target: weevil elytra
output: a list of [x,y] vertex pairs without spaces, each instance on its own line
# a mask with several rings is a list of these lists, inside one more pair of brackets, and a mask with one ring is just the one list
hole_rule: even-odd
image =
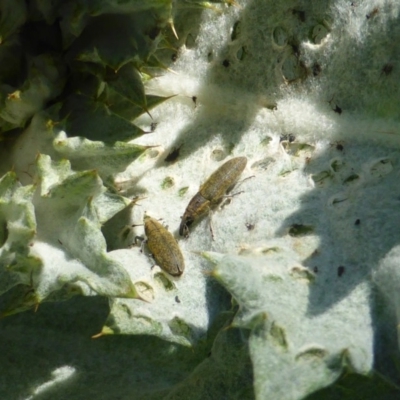
[[197,194],[192,198],[183,215],[179,229],[179,235],[187,237],[189,232],[189,227],[196,219],[210,211],[211,207],[219,203],[228,190],[236,183],[247,164],[247,157],[236,157],[226,162],[215,171],[200,188]]
[[184,259],[177,242],[173,235],[160,223],[156,220],[146,215],[144,217],[144,223],[145,233],[147,237],[147,245],[149,250],[152,254],[158,266],[168,273],[173,276],[180,276],[183,272],[185,267],[184,263]]

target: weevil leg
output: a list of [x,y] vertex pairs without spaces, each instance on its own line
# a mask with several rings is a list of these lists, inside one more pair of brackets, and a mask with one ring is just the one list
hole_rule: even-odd
[[241,191],[227,195],[225,195],[221,198],[224,199],[229,199],[242,193],[244,193],[244,191]]
[[212,214],[211,208],[208,213],[209,223],[209,227],[211,235],[212,240],[214,241],[215,239],[214,231],[212,222],[212,218],[213,212]]
[[255,175],[254,175],[247,177],[238,182],[237,183],[235,186],[236,187],[240,186],[242,184],[246,181],[252,178],[255,178]]
[[[249,176],[236,183],[228,189],[227,193],[231,193],[229,192],[235,188],[238,188],[241,184],[249,179],[257,177],[254,175],[250,175],[252,176]],[[241,192],[236,193],[229,195],[231,194],[227,194],[224,196],[222,197],[235,196],[238,194],[243,193],[243,191]]]
[[185,223],[183,231],[184,235],[184,238],[187,239],[188,239],[190,235],[189,234],[189,229],[187,225]]
[[[233,188],[237,188],[241,185],[247,180],[255,177],[255,175],[251,176],[250,176],[238,182],[232,187],[229,189],[232,190]],[[227,194],[222,197],[223,199],[228,198],[230,198],[240,194],[244,192],[245,191],[240,191],[235,193],[229,194]],[[229,193],[229,190],[228,191]]]
[[135,245],[137,245],[140,240],[140,244],[141,243],[145,240],[143,236],[135,236],[134,241]]
[[147,239],[145,241],[144,239],[141,243],[140,250],[141,253],[144,253],[144,248],[147,243]]
[[144,246],[147,242],[148,241],[144,239],[144,238],[140,236],[136,236],[134,242],[137,247],[139,240],[140,242],[140,252],[143,253],[144,251]]

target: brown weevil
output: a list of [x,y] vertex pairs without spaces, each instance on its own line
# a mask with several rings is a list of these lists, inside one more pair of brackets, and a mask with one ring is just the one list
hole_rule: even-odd
[[144,226],[147,239],[147,245],[149,250],[152,254],[158,266],[168,273],[173,276],[179,276],[183,273],[185,266],[183,256],[176,240],[172,234],[160,223],[156,220],[146,215],[144,217]]
[[179,235],[187,237],[189,232],[189,226],[197,219],[210,211],[211,207],[219,203],[228,190],[236,183],[247,164],[247,157],[236,157],[226,162],[215,171],[200,188],[197,194],[190,201],[183,215],[179,229]]

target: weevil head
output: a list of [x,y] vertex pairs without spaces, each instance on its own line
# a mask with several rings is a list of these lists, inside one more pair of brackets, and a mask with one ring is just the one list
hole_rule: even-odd
[[182,218],[181,223],[179,228],[179,232],[180,236],[188,237],[189,235],[189,226],[193,223],[194,219],[189,215],[186,212]]

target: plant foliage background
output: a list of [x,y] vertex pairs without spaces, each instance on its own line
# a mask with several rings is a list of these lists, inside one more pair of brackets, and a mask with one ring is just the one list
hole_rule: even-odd
[[[397,329],[399,314],[399,114],[398,110],[400,61],[397,49],[400,6],[394,1],[221,1],[169,0],[91,1],[1,0],[0,5],[0,137],[2,142],[0,164],[0,260],[1,352],[0,397],[6,399],[267,399],[399,398],[399,359]],[[248,162],[243,178],[254,176],[237,185],[240,195],[225,200],[212,216],[215,241],[210,236],[207,217],[195,224],[188,239],[178,240],[187,264],[183,276],[176,279],[166,275],[132,244],[143,232],[143,213],[162,219],[175,236],[187,203],[214,169],[233,156],[247,156]]]

